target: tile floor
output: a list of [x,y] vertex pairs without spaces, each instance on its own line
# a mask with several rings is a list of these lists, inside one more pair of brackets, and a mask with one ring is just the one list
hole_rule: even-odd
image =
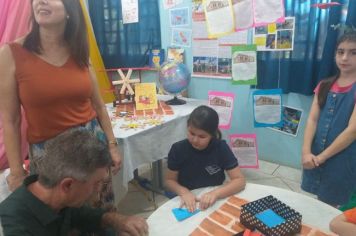
[[[287,189],[313,197],[315,196],[305,192],[300,188],[301,174],[301,170],[279,165],[277,164],[260,160],[260,169],[242,169],[247,181],[247,182],[278,187],[280,188]],[[134,214],[139,215],[145,218],[149,217],[155,209],[153,202],[148,200],[147,195],[152,199],[152,193],[147,191],[144,193],[132,184],[129,184],[129,190],[126,196],[119,204],[119,209],[121,213],[130,215]],[[165,203],[169,199],[163,195],[154,193],[155,201],[158,207]],[[150,165],[144,165],[139,170],[139,175],[150,179]],[[165,163],[163,163],[163,169],[166,169]]]

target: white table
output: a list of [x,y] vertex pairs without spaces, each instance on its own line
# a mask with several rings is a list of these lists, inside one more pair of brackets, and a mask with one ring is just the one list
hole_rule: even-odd
[[[198,105],[207,104],[207,101],[187,98],[183,98],[187,103],[183,105],[171,106],[174,112],[174,115],[168,115],[163,117],[164,123],[160,125],[156,126],[145,127],[144,129],[128,129],[130,130],[121,129],[120,126],[124,123],[123,119],[119,119],[113,128],[114,134],[118,141],[120,150],[123,157],[123,166],[119,173],[113,177],[113,189],[115,197],[115,202],[117,203],[124,197],[127,192],[128,186],[128,182],[133,179],[134,176],[133,171],[143,164],[151,163],[164,158],[167,156],[172,144],[186,137],[187,124],[186,123],[189,115]],[[172,96],[162,95],[158,95],[158,100],[168,100],[172,98]],[[106,105],[110,116],[116,110],[110,105]]]
[[[275,187],[248,183],[243,191],[237,194],[236,196],[252,201],[271,195],[293,208],[302,214],[302,222],[309,225],[316,227],[326,232],[329,232],[329,223],[333,217],[341,213],[340,211],[324,203],[305,195]],[[206,217],[221,206],[224,202],[224,200],[219,200],[211,207],[206,210],[199,213],[186,220],[179,222],[175,219],[171,211],[174,208],[179,207],[180,201],[179,197],[175,197],[160,207],[148,217],[149,231],[149,235],[160,236],[164,236],[168,235],[173,236],[182,236],[189,235],[203,220]],[[205,188],[203,189],[194,190],[195,194],[200,195],[214,188]]]

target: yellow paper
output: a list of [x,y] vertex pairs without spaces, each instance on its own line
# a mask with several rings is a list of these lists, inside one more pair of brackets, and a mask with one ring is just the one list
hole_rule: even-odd
[[105,103],[109,103],[115,100],[115,96],[114,96],[113,92],[105,92],[111,89],[111,83],[105,71],[105,67],[98,48],[94,33],[92,27],[91,20],[90,20],[84,0],[80,0],[81,7],[84,15],[87,28],[88,35],[88,39],[90,54],[90,60],[95,72],[96,76],[98,82],[102,97]]
[[135,94],[136,110],[158,109],[156,89],[156,84],[154,83],[139,83],[135,85]]
[[270,34],[274,34],[276,31],[276,24],[274,23],[270,24],[268,24],[268,33]]
[[255,37],[255,44],[258,46],[265,46],[266,44],[266,37],[262,36],[264,37]]

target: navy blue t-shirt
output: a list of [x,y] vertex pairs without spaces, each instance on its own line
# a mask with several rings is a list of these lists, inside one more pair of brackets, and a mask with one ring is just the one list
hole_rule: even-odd
[[185,139],[172,145],[171,149],[168,155],[168,168],[173,171],[178,171],[178,183],[183,186],[191,190],[194,189],[203,187],[220,185],[224,182],[225,178],[224,170],[230,170],[238,166],[237,160],[225,140],[212,139],[207,148],[203,150],[197,150],[191,145],[187,139]]

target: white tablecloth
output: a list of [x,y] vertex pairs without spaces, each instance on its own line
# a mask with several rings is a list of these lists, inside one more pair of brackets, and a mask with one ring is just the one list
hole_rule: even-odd
[[[133,173],[140,165],[150,163],[167,157],[169,151],[172,144],[186,137],[187,123],[186,125],[187,119],[192,110],[198,106],[207,103],[206,101],[186,98],[182,98],[188,102],[183,105],[172,106],[175,115],[163,116],[164,122],[162,125],[147,127],[143,129],[130,129],[128,130],[120,129],[120,126],[124,123],[123,119],[120,119],[113,128],[114,134],[118,141],[120,150],[124,159],[122,168],[116,176],[113,176],[113,188],[115,196],[115,202],[118,203],[125,195],[127,193],[128,183],[134,177]],[[159,95],[158,100],[167,100],[173,98],[170,96]],[[107,105],[109,115],[115,112],[111,105]]]
[[[271,195],[293,208],[302,214],[302,222],[309,225],[316,227],[324,231],[329,232],[329,223],[333,217],[341,213],[339,210],[317,200],[302,194],[274,187],[248,183],[243,191],[237,194],[236,196],[252,201]],[[224,200],[220,200],[213,206],[181,222],[177,221],[172,213],[172,209],[179,207],[180,201],[179,197],[175,197],[160,207],[148,218],[149,230],[149,235],[160,236],[164,236],[168,235],[173,236],[182,236],[189,235],[203,220],[206,217],[221,206],[224,202]],[[198,195],[209,191],[213,188],[205,188],[203,189],[193,190]]]

